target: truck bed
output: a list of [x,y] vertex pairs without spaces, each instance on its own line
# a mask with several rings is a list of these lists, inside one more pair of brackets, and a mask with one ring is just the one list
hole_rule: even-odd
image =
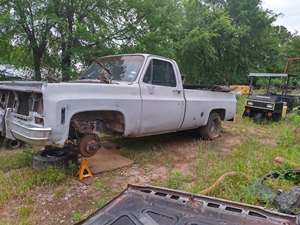
[[135,186],[129,185],[127,189],[101,209],[97,211],[85,220],[77,224],[86,225],[299,225],[299,217],[288,215],[272,212],[259,207],[203,196],[166,189],[154,187]]

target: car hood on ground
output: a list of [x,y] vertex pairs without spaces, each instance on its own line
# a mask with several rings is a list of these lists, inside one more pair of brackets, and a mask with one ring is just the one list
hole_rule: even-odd
[[222,225],[226,224],[251,225],[280,225],[284,224],[295,225],[298,217],[269,211],[260,207],[243,204],[205,196],[198,195],[167,189],[155,187],[146,187],[133,185],[129,185],[127,189],[101,209],[100,209],[86,219],[77,225],[94,225],[98,224],[113,225],[173,225]]
[[0,89],[5,90],[10,90],[28,92],[42,92],[42,88],[45,83],[46,85],[46,82],[38,81],[4,81],[0,82]]

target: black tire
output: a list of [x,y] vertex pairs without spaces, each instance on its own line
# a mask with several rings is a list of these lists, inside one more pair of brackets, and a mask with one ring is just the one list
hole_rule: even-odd
[[46,149],[35,154],[33,157],[32,165],[33,169],[41,170],[42,169],[46,169],[49,167],[63,168],[67,168],[69,161],[73,160],[72,154],[71,154],[67,151],[62,150],[64,149]]
[[0,147],[5,147],[5,138],[2,136],[0,136]]
[[273,121],[278,122],[282,119],[282,115],[280,113],[276,113],[275,115],[274,113],[272,117]]
[[253,121],[256,123],[262,123],[264,119],[264,115],[261,113],[259,112],[255,114],[253,118]]
[[22,141],[16,140],[6,140],[6,148],[9,149],[14,150],[22,148],[24,144]]
[[222,121],[220,115],[216,112],[211,112],[208,119],[207,125],[200,128],[200,136],[207,140],[213,140],[217,138],[221,135],[222,127],[221,125]]

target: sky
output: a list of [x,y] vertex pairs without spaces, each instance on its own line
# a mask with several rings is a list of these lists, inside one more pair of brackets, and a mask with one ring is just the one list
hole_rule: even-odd
[[284,14],[280,16],[274,24],[279,25],[283,25],[288,28],[288,30],[292,32],[296,32],[296,31],[300,32],[300,0],[262,0],[262,4],[265,9],[269,9],[275,12],[276,13],[280,13]]

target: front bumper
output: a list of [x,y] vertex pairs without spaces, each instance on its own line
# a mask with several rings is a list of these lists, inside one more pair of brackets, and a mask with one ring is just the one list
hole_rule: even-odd
[[[46,145],[49,141],[52,129],[50,128],[43,127],[42,125],[35,124],[32,118],[34,117],[30,116],[24,116],[13,112],[9,109],[7,109],[4,117],[2,120],[2,122],[4,118],[5,128],[5,137],[9,139],[15,140],[19,140],[24,142],[36,145]],[[3,132],[2,130],[2,134],[3,136]]]

